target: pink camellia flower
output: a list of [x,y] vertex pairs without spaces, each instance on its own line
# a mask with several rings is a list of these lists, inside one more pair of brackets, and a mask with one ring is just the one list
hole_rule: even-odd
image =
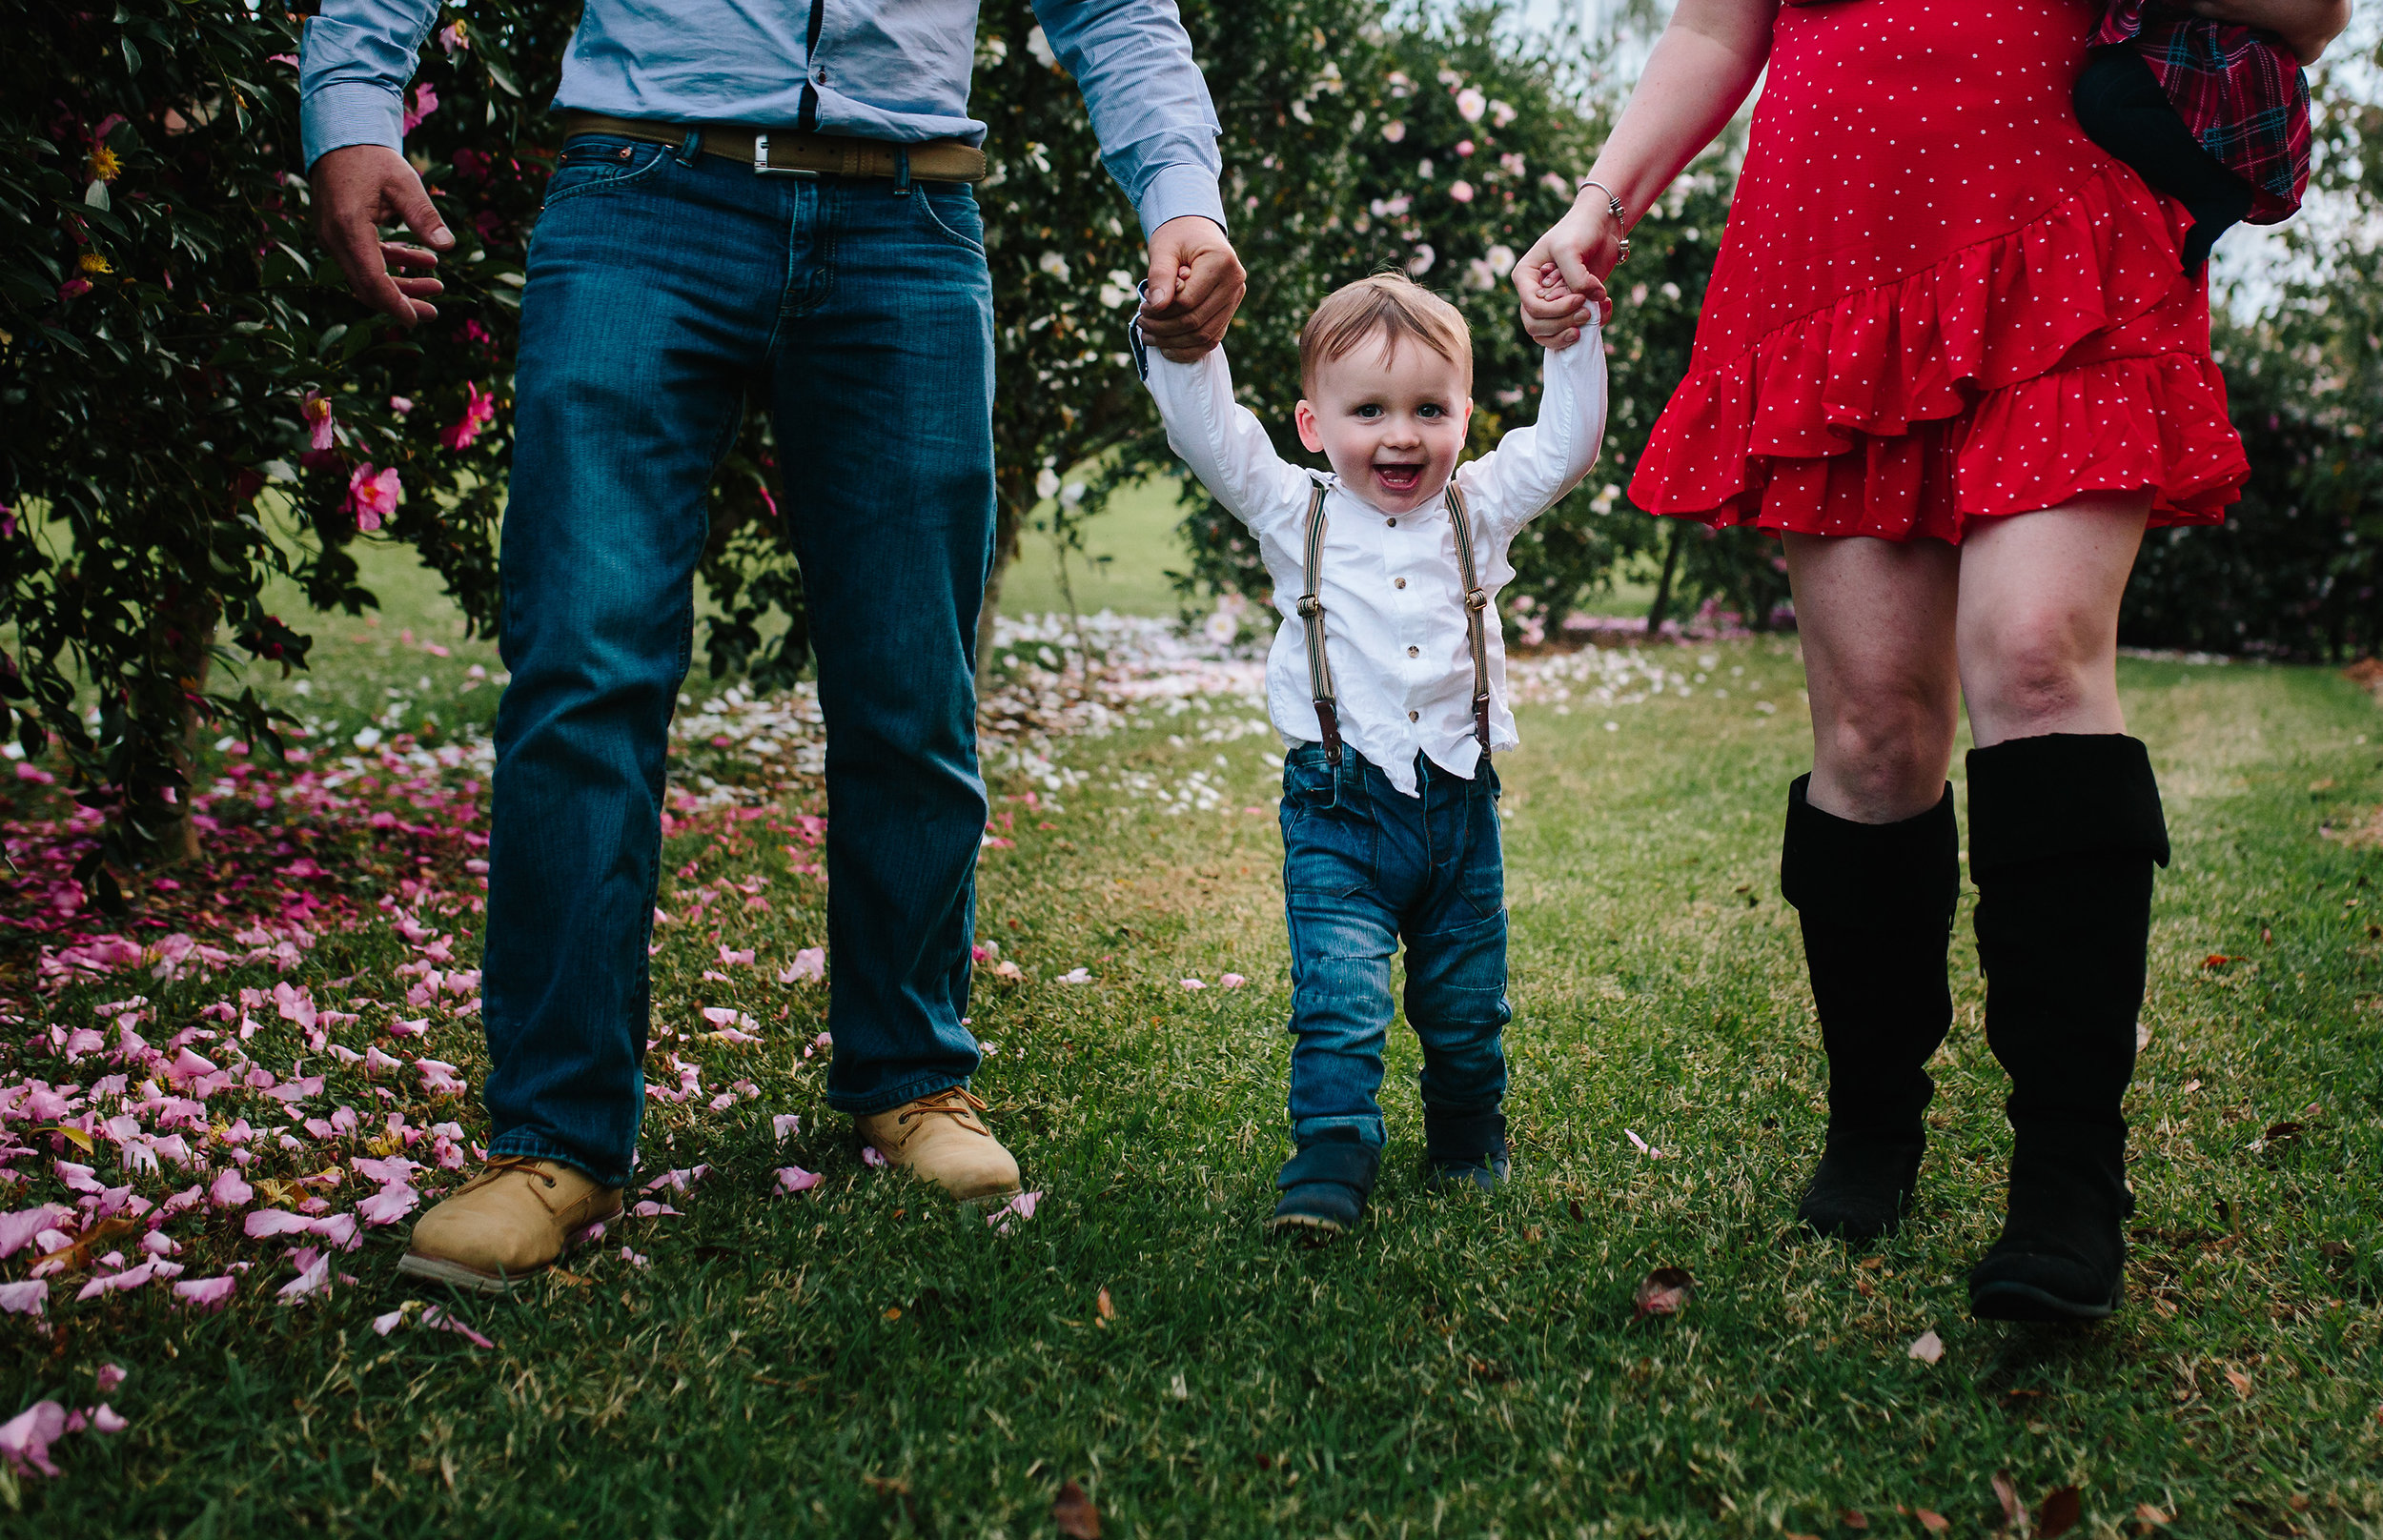
[[798,1165],[776,1169],[778,1190],[789,1194],[803,1191],[818,1186],[825,1181],[821,1174],[805,1170]]
[[411,106],[405,110],[401,124],[401,132],[410,135],[419,124],[438,110],[440,102],[432,87],[426,83],[417,86]]
[[437,40],[446,54],[451,57],[458,51],[467,51],[470,45],[465,22],[459,18],[451,22],[438,32]]
[[332,403],[318,392],[310,389],[301,400],[301,416],[309,430],[311,451],[325,451],[334,447],[336,431]]
[[1394,120],[1384,124],[1380,132],[1385,141],[1395,144],[1403,141],[1407,131],[1403,121]]
[[229,1302],[236,1287],[236,1276],[230,1274],[212,1278],[178,1281],[173,1285],[173,1293],[176,1300],[193,1307],[213,1309],[221,1307]]
[[49,1459],[49,1447],[66,1431],[66,1409],[56,1401],[44,1399],[5,1424],[0,1424],[0,1451],[19,1472],[59,1475],[58,1468]]
[[1460,116],[1468,123],[1477,122],[1481,118],[1488,106],[1488,101],[1484,93],[1476,88],[1467,87],[1456,91],[1455,102]]
[[128,1371],[116,1364],[109,1363],[102,1366],[96,1372],[97,1390],[103,1395],[111,1392],[127,1379]]
[[[92,291],[93,286],[89,279],[78,276],[69,280],[59,287],[58,295],[61,300],[73,300]],[[50,1402],[42,1405],[54,1405]]]
[[1477,147],[1474,141],[1468,138],[1458,141],[1455,148],[1456,154],[1461,157],[1468,157],[1475,153]]
[[356,518],[358,529],[365,532],[378,530],[385,518],[393,516],[404,494],[397,467],[377,470],[368,462],[359,465],[351,475],[347,506]]
[[1475,195],[1475,190],[1469,181],[1460,178],[1450,185],[1449,195],[1455,200],[1460,203],[1470,203]]
[[469,446],[483,429],[493,422],[496,415],[496,399],[493,395],[481,392],[475,382],[467,381],[467,403],[462,417],[441,433],[441,442],[451,451],[459,451]]

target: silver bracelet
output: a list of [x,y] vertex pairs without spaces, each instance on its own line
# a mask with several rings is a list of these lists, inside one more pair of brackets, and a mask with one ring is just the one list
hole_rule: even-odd
[[1608,211],[1622,233],[1619,236],[1618,265],[1628,261],[1631,253],[1631,244],[1627,232],[1627,212],[1621,200],[1605,185],[1592,178],[1582,177],[1577,183],[1577,192],[1594,188],[1605,195]]

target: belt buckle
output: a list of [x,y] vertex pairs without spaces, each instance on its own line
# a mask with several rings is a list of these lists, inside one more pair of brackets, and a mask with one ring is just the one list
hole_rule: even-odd
[[769,136],[765,134],[755,134],[753,169],[756,174],[768,174],[815,179],[821,174],[816,170],[783,166],[773,167],[768,160]]

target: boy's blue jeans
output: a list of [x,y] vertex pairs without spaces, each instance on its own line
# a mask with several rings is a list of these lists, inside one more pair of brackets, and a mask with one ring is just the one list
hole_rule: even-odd
[[988,811],[975,751],[973,646],[993,530],[990,287],[976,203],[966,188],[881,178],[777,178],[685,149],[591,134],[568,141],[531,245],[516,384],[517,441],[501,549],[502,658],[513,675],[499,710],[483,983],[493,1152],[554,1158],[618,1184],[633,1169],[642,1110],[667,729],[692,651],[691,576],[707,539],[706,496],[751,395],[773,410],[789,536],[801,564],[827,738],[831,1105],[866,1114],[965,1082],[979,1063],[965,1014],[972,922],[972,875]]
[[1482,1114],[1497,1109],[1507,1086],[1500,1030],[1512,1018],[1505,997],[1507,934],[1496,774],[1485,758],[1472,780],[1456,777],[1417,755],[1419,800],[1395,790],[1380,770],[1346,746],[1336,768],[1319,744],[1302,744],[1286,756],[1280,818],[1286,850],[1284,873],[1293,970],[1291,1118],[1300,1148],[1345,1129],[1376,1150],[1387,1142],[1378,1102],[1386,1033],[1395,1009],[1390,964],[1402,938],[1407,947],[1404,1009],[1422,1044],[1421,1099],[1428,1114]]

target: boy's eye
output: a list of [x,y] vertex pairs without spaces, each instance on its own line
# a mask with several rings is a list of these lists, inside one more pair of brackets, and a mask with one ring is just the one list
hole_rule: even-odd
[[1445,415],[1444,409],[1438,405],[1427,403],[1418,408],[1418,415],[1427,419],[1437,418]]
[[1368,403],[1357,407],[1355,415],[1362,420],[1370,420],[1379,417],[1382,414],[1382,408],[1377,404]]

